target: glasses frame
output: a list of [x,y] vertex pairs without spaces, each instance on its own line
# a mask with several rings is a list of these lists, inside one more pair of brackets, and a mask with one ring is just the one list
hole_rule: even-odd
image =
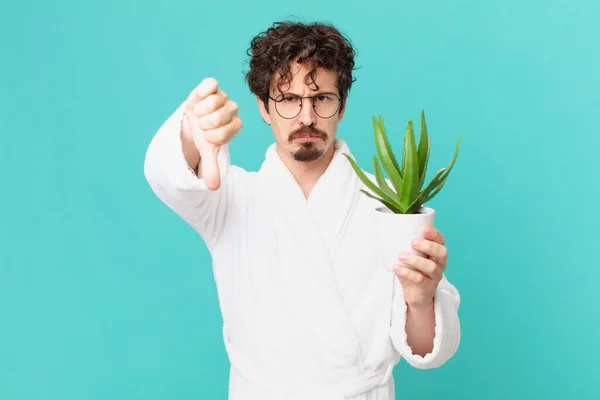
[[[299,115],[302,110],[304,102],[304,99],[311,99],[312,108],[316,115],[323,119],[329,119],[335,116],[340,110],[343,102],[341,98],[336,94],[332,92],[324,92],[310,96],[300,96],[293,93],[286,93],[280,94],[276,99],[269,95],[269,98],[275,102],[275,107],[276,111],[282,118],[287,119],[291,119],[295,118]],[[335,96],[338,100],[338,104],[336,110],[331,116],[327,117],[322,117],[316,110],[314,101],[316,97],[322,96],[325,95],[331,95]],[[290,117],[285,117],[278,111],[277,104],[283,101],[283,96],[289,94],[296,96],[301,100],[300,106],[298,112],[294,116]]]

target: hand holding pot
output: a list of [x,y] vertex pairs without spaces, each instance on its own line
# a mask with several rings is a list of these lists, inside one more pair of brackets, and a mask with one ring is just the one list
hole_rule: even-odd
[[408,306],[417,309],[426,309],[432,305],[437,287],[442,278],[447,265],[448,250],[445,246],[445,236],[438,230],[427,224],[423,230],[423,238],[414,238],[411,244],[412,248],[425,254],[427,256],[423,257],[410,253],[400,253],[398,259],[404,263],[413,267],[414,269],[401,265],[394,265],[393,269],[402,286],[405,300]]

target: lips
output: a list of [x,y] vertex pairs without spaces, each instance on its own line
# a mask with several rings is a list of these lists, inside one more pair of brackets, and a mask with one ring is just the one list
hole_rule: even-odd
[[325,133],[314,129],[305,128],[291,134],[289,141],[310,141],[318,139],[322,139],[325,140],[327,136]]
[[304,134],[299,134],[293,135],[292,139],[307,138],[322,138],[323,136],[322,134],[316,133],[302,133]]
[[302,136],[300,137],[296,137],[294,140],[302,142],[306,142],[315,140],[319,138],[320,137],[314,136]]

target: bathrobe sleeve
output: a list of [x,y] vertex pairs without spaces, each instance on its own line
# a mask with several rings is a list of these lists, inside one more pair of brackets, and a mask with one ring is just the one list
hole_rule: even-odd
[[231,182],[226,178],[230,168],[229,150],[227,145],[222,146],[219,151],[218,158],[221,180],[220,188],[214,191],[208,190],[203,179],[197,177],[189,167],[183,153],[180,134],[181,124],[185,109],[184,102],[175,111],[163,124],[154,135],[146,152],[144,167],[144,174],[150,186],[157,197],[197,231],[205,241],[208,247],[212,247],[218,239],[225,222],[227,214],[229,194],[231,190]]
[[440,367],[454,355],[458,348],[461,336],[458,312],[460,301],[460,296],[456,288],[444,276],[439,284],[434,297],[435,329],[434,343],[432,352],[422,356],[413,353],[407,342],[406,329],[406,315],[407,307],[403,297],[401,284],[398,279],[394,279],[395,283],[390,337],[394,346],[403,358],[412,366],[419,369],[427,369]]

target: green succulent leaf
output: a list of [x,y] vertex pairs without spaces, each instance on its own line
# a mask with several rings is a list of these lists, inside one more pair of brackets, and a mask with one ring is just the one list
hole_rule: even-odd
[[373,160],[374,172],[378,186],[388,195],[393,198],[397,197],[396,193],[389,187],[388,183],[385,179],[379,161],[375,155],[373,155]]
[[447,179],[448,175],[449,174],[445,174],[440,180],[433,191],[431,192],[424,198],[423,203],[424,203],[430,200],[436,195],[437,195],[444,185]]
[[405,134],[404,143],[404,147],[405,161],[403,173],[403,183],[400,193],[400,203],[404,208],[408,208],[411,203],[418,197],[419,189],[419,163],[412,121],[409,120]]
[[374,154],[372,159],[373,163],[375,182],[363,171],[349,154],[344,153],[358,177],[371,192],[360,189],[365,195],[378,201],[396,214],[413,214],[424,204],[438,194],[443,187],[455,163],[460,148],[461,138],[458,139],[454,155],[447,168],[440,169],[425,188],[423,188],[430,156],[431,142],[428,132],[424,111],[422,109],[420,117],[421,124],[419,142],[417,147],[412,120],[409,119],[405,132],[401,166],[400,167],[393,153],[386,132],[382,115],[372,117],[375,141],[378,157]]
[[419,188],[423,187],[424,180],[426,175],[428,162],[430,153],[430,137],[428,136],[426,123],[425,118],[424,112],[422,109],[421,114],[421,124],[419,144],[418,150],[419,166]]
[[403,210],[400,207],[393,204],[385,200],[373,195],[370,193],[362,189],[359,190],[369,197],[379,201],[387,207],[393,212],[396,214],[404,214]]
[[404,150],[402,153],[402,161],[401,168],[402,176],[404,179],[404,172],[406,168],[406,153]]
[[367,176],[357,164],[355,160],[347,154],[343,152],[343,155],[347,158],[355,172],[358,176],[361,181],[371,190],[378,195],[384,200],[392,205],[396,208],[400,208],[400,204],[398,202],[395,198],[390,196],[385,192],[374,184]]
[[429,194],[428,195],[425,201],[429,201],[430,200],[436,195],[437,195],[444,185],[453,167],[458,154],[461,140],[459,137],[453,158],[450,163],[448,167],[445,171],[444,176],[440,178],[440,181],[437,187]]
[[386,134],[382,116],[380,115],[378,121],[374,116],[372,117],[376,147],[383,168],[387,174],[396,190],[399,194],[402,187],[403,179],[400,168],[392,151]]
[[417,200],[412,203],[407,209],[407,213],[414,213],[420,206],[433,198],[441,189],[445,183],[449,174],[453,167],[458,154],[461,138],[459,138],[457,144],[452,160],[447,168],[443,168],[439,171],[438,171],[434,177],[424,190],[420,194]]
[[425,203],[428,196],[438,185],[442,178],[445,170],[445,168],[441,168],[435,175],[426,187],[421,191],[416,199],[406,208],[408,213],[412,213],[422,205]]

